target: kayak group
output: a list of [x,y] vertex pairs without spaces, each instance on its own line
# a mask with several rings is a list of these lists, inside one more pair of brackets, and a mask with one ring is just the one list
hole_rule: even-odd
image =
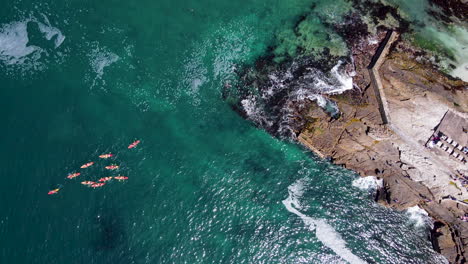
[[[85,181],[81,182],[81,184],[92,188],[98,188],[104,186],[105,184],[113,179],[120,181],[124,181],[128,179],[128,177],[120,175],[116,176],[111,176],[100,178],[97,182],[91,181]],[[79,172],[73,172],[75,173],[70,173],[66,178],[70,179],[74,179],[82,174]],[[103,167],[108,170],[116,170],[120,168],[120,166],[113,164]],[[99,158],[103,159],[107,159],[112,157],[115,155],[111,153],[109,153],[100,155],[99,154]],[[140,142],[140,140],[136,140],[128,146],[128,150],[136,147]],[[93,163],[95,162],[89,162],[85,164],[84,164],[80,167],[81,169],[85,169],[90,167],[95,164]],[[47,195],[53,195],[57,194],[60,190],[60,188],[55,188],[57,189],[50,190]]]

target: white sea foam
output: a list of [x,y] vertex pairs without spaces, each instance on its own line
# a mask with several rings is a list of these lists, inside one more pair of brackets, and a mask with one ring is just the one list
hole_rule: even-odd
[[[342,93],[353,88],[352,77],[345,72],[340,70],[343,64],[343,61],[338,61],[338,63],[333,67],[328,75],[324,73],[317,69],[309,68],[309,73],[306,73],[304,77],[305,82],[304,85],[300,85],[300,90],[307,90],[302,93],[315,94],[325,94],[329,95]],[[309,81],[309,83],[306,82]]]
[[352,186],[356,187],[362,190],[373,191],[377,190],[379,188],[383,187],[383,181],[382,179],[378,179],[374,176],[368,176],[366,177],[360,177],[356,179],[352,182]]
[[29,41],[27,30],[27,21],[20,21],[18,22],[14,22],[4,25],[0,29],[0,61],[6,65],[19,64],[24,63],[28,55],[41,52],[41,48],[36,46],[29,46],[27,45]]
[[[324,72],[319,69],[311,67],[300,70],[304,72],[298,77],[292,73],[303,67],[300,62],[293,62],[288,69],[273,72],[268,75],[268,81],[263,84],[259,90],[259,94],[251,94],[241,100],[242,107],[249,119],[268,130],[276,127],[276,133],[284,137],[295,137],[298,123],[300,126],[300,117],[296,114],[311,101],[315,101],[319,106],[330,111],[329,107],[336,108],[333,114],[339,113],[339,109],[333,103],[326,99],[325,95],[338,94],[353,88],[352,77],[341,69],[344,62],[340,61],[328,72]],[[278,99],[279,93],[284,98]]]
[[366,263],[366,262],[351,252],[346,246],[346,241],[343,240],[339,233],[323,219],[315,219],[300,212],[301,208],[300,199],[304,192],[304,180],[299,180],[288,187],[289,197],[282,201],[288,211],[295,214],[301,218],[310,231],[315,230],[317,238],[320,241],[327,247],[334,251],[338,256],[352,264],[357,264]]
[[326,99],[321,95],[316,95],[315,98],[313,96],[311,99],[315,100],[320,107],[325,108],[327,103]]
[[40,23],[42,22],[37,21],[39,29],[45,36],[46,40],[51,40],[55,35],[56,37],[54,43],[55,44],[55,48],[57,48],[62,44],[65,39],[65,37],[59,29],[51,25],[49,20],[48,19],[44,14],[43,16],[45,23]]
[[55,48],[58,48],[64,41],[65,37],[58,28],[52,26],[47,17],[43,14],[44,23],[34,17],[8,23],[0,26],[0,64],[7,66],[20,66],[20,69],[29,71],[32,70],[39,70],[45,68],[45,62],[40,59],[55,55],[47,51],[45,47],[41,47],[29,44],[28,24],[33,23],[37,23],[40,32],[44,34],[44,38],[50,41],[55,35]]
[[241,100],[241,104],[248,117],[255,122],[259,124],[264,124],[268,126],[274,125],[272,123],[272,122],[267,119],[260,113],[260,109],[257,105],[257,102],[255,97],[253,96],[249,96],[251,97]]
[[197,93],[199,92],[200,86],[202,86],[203,85],[205,81],[204,79],[196,78],[192,80],[191,89],[193,93]]
[[427,212],[423,209],[417,206],[413,206],[413,207],[408,208],[406,213],[408,214],[411,223],[412,223],[417,227],[422,227],[430,225],[431,223],[430,217],[429,217]]
[[379,43],[378,39],[374,37],[370,37],[369,39],[368,37],[368,43],[371,45],[375,45]]
[[92,51],[89,56],[91,67],[96,76],[93,81],[93,87],[95,84],[96,80],[102,79],[104,72],[105,68],[118,61],[119,60],[119,56],[112,52],[111,52],[106,48],[102,48],[98,46],[96,46]]
[[[344,62],[340,61],[328,72],[324,72],[317,68],[311,67],[303,69],[303,63],[297,62],[292,62],[288,69],[271,72],[268,76],[268,81],[263,83],[259,90],[259,94],[252,94],[241,100],[241,104],[248,118],[267,130],[276,129],[274,132],[283,137],[289,138],[290,137],[294,138],[301,119],[297,114],[311,101],[315,101],[317,105],[325,109],[329,112],[333,108],[331,115],[339,114],[339,110],[334,103],[327,99],[325,95],[338,94],[353,88],[353,84],[352,77],[342,69]],[[300,76],[293,76],[298,70],[302,72]],[[278,98],[278,94],[281,94],[281,99]]]
[[[178,97],[184,94],[190,95],[190,103],[196,106],[200,104],[206,98],[200,94],[214,86],[217,89],[231,80],[237,77],[234,71],[236,63],[241,62],[246,59],[250,52],[251,43],[255,42],[255,35],[251,34],[252,28],[245,23],[242,19],[241,21],[233,21],[228,24],[221,24],[215,25],[216,30],[212,31],[208,30],[202,41],[196,43],[184,62],[184,66],[181,87],[172,92]],[[206,84],[216,84],[209,86]]]
[[257,109],[255,101],[255,98],[247,98],[249,99],[245,99],[241,100],[241,105],[242,103],[243,108],[248,116],[254,117],[256,114]]
[[353,87],[353,82],[352,77],[350,77],[347,73],[338,71],[343,63],[342,61],[339,61],[338,64],[333,67],[331,71],[332,76],[334,76],[338,81],[340,85],[339,85],[325,92],[328,94],[337,94],[345,92],[343,91],[351,90]]

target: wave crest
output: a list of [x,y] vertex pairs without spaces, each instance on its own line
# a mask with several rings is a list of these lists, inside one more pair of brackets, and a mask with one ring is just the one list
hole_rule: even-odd
[[323,219],[315,219],[300,212],[301,208],[300,199],[304,192],[304,180],[299,180],[288,187],[289,197],[282,201],[288,211],[295,214],[300,217],[309,229],[311,231],[315,230],[316,232],[317,239],[323,243],[323,245],[329,248],[342,258],[352,264],[361,264],[366,262],[354,254],[346,247],[346,243],[335,229]]
[[340,113],[335,103],[326,97],[327,95],[338,94],[342,93],[353,88],[353,84],[352,77],[344,70],[345,62],[341,60],[327,71],[322,69],[321,65],[309,58],[294,61],[286,67],[272,70],[265,67],[269,74],[265,74],[260,71],[249,69],[245,72],[240,74],[242,80],[238,87],[239,104],[237,107],[244,116],[269,132],[284,138],[295,138],[297,134],[301,129],[304,124],[302,117],[301,112],[307,109],[311,102],[315,102],[333,116]]

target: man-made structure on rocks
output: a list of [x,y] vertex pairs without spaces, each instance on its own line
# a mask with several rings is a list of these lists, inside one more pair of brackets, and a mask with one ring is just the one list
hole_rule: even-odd
[[[455,177],[461,168],[454,164],[457,160],[448,161],[424,146],[442,118],[448,110],[456,112],[468,112],[468,95],[463,81],[454,80],[440,73],[429,65],[425,65],[417,61],[406,49],[412,48],[403,42],[397,43],[394,50],[390,50],[386,58],[382,55],[378,60],[380,67],[373,67],[374,71],[368,71],[368,65],[371,65],[368,53],[377,50],[377,46],[365,40],[352,47],[356,74],[354,81],[357,87],[365,87],[365,89],[354,89],[339,95],[330,95],[329,99],[335,101],[342,113],[339,119],[331,119],[315,102],[304,114],[307,123],[297,138],[303,145],[338,164],[357,172],[362,176],[376,176],[384,180],[384,186],[377,194],[376,200],[388,206],[403,209],[417,205],[425,209],[436,221],[433,240],[434,248],[443,254],[453,263],[462,263],[468,259],[468,224],[460,219],[468,212],[468,208],[463,201],[468,199],[468,192]],[[375,89],[371,88],[373,82],[372,75],[380,79]],[[452,197],[459,201],[447,200],[443,197]],[[390,46],[390,41],[385,41],[384,47]],[[384,35],[380,33],[380,40],[384,39]]]
[[441,139],[435,144],[439,147],[443,149],[450,155],[462,162],[466,164],[468,149],[468,120],[467,118],[455,113],[452,111],[448,111],[445,115],[437,129],[434,134],[437,138]]
[[389,111],[387,102],[380,77],[378,71],[384,60],[389,51],[391,44],[397,39],[398,35],[393,30],[389,30],[386,35],[382,43],[377,50],[369,66],[369,74],[375,94],[383,123],[386,124],[390,123]]
[[456,172],[452,177],[454,181],[453,184],[456,182],[462,185],[466,189],[468,189],[468,167],[465,166],[468,159],[468,135],[467,131],[468,127],[468,118],[461,113],[456,113],[449,110],[444,116],[441,122],[427,143],[426,146],[440,158],[452,166]]
[[[466,169],[464,163],[448,155],[440,155],[437,148],[428,148],[427,144],[448,110],[459,114],[468,113],[468,84],[441,73],[433,64],[434,58],[400,38],[398,34],[407,31],[409,23],[399,16],[397,9],[380,4],[367,8],[373,1],[354,1],[355,8],[363,13],[370,12],[375,19],[371,31],[368,25],[357,16],[352,14],[344,18],[343,22],[335,25],[337,32],[344,38],[352,59],[335,63],[343,57],[333,57],[326,48],[321,56],[309,53],[278,63],[274,63],[275,53],[259,58],[254,66],[240,72],[241,80],[239,90],[223,90],[223,98],[234,103],[232,107],[273,135],[295,139],[319,156],[358,173],[362,176],[375,176],[384,182],[383,187],[378,190],[375,200],[386,206],[402,210],[418,205],[426,210],[435,221],[432,240],[434,248],[445,256],[452,263],[466,263],[468,259],[468,207],[468,191],[460,177]],[[398,26],[381,24],[377,18],[384,19],[390,15],[398,22]],[[329,104],[339,113],[331,115],[327,110]],[[383,28],[391,28],[398,32],[386,32]],[[292,45],[298,50],[307,50],[299,45]]]

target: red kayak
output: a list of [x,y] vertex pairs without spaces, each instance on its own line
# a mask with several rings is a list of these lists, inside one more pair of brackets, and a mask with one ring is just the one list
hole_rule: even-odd
[[117,165],[111,165],[104,167],[109,170],[115,170],[119,168],[119,166]]
[[72,179],[80,175],[82,173],[72,173],[67,176],[68,179]]
[[122,180],[126,180],[129,178],[125,176],[116,176],[113,178],[120,181]]
[[99,158],[106,159],[111,157],[114,156],[113,154],[109,153],[107,154],[103,154],[99,156]]
[[91,185],[90,186],[90,187],[95,188],[101,187],[105,185],[105,183],[95,183]]
[[80,168],[85,169],[83,168],[87,168],[93,165],[94,163],[95,162],[91,162],[87,163],[81,166]]
[[104,177],[98,180],[100,182],[104,182],[109,181],[113,178],[111,177]]
[[81,184],[89,186],[95,184],[95,182],[91,181],[84,181],[82,182],[81,183]]
[[131,149],[136,147],[140,142],[140,140],[137,140],[135,141],[128,146],[128,149]]
[[52,190],[48,192],[48,195],[53,195],[58,193],[60,189],[57,188],[57,189]]

